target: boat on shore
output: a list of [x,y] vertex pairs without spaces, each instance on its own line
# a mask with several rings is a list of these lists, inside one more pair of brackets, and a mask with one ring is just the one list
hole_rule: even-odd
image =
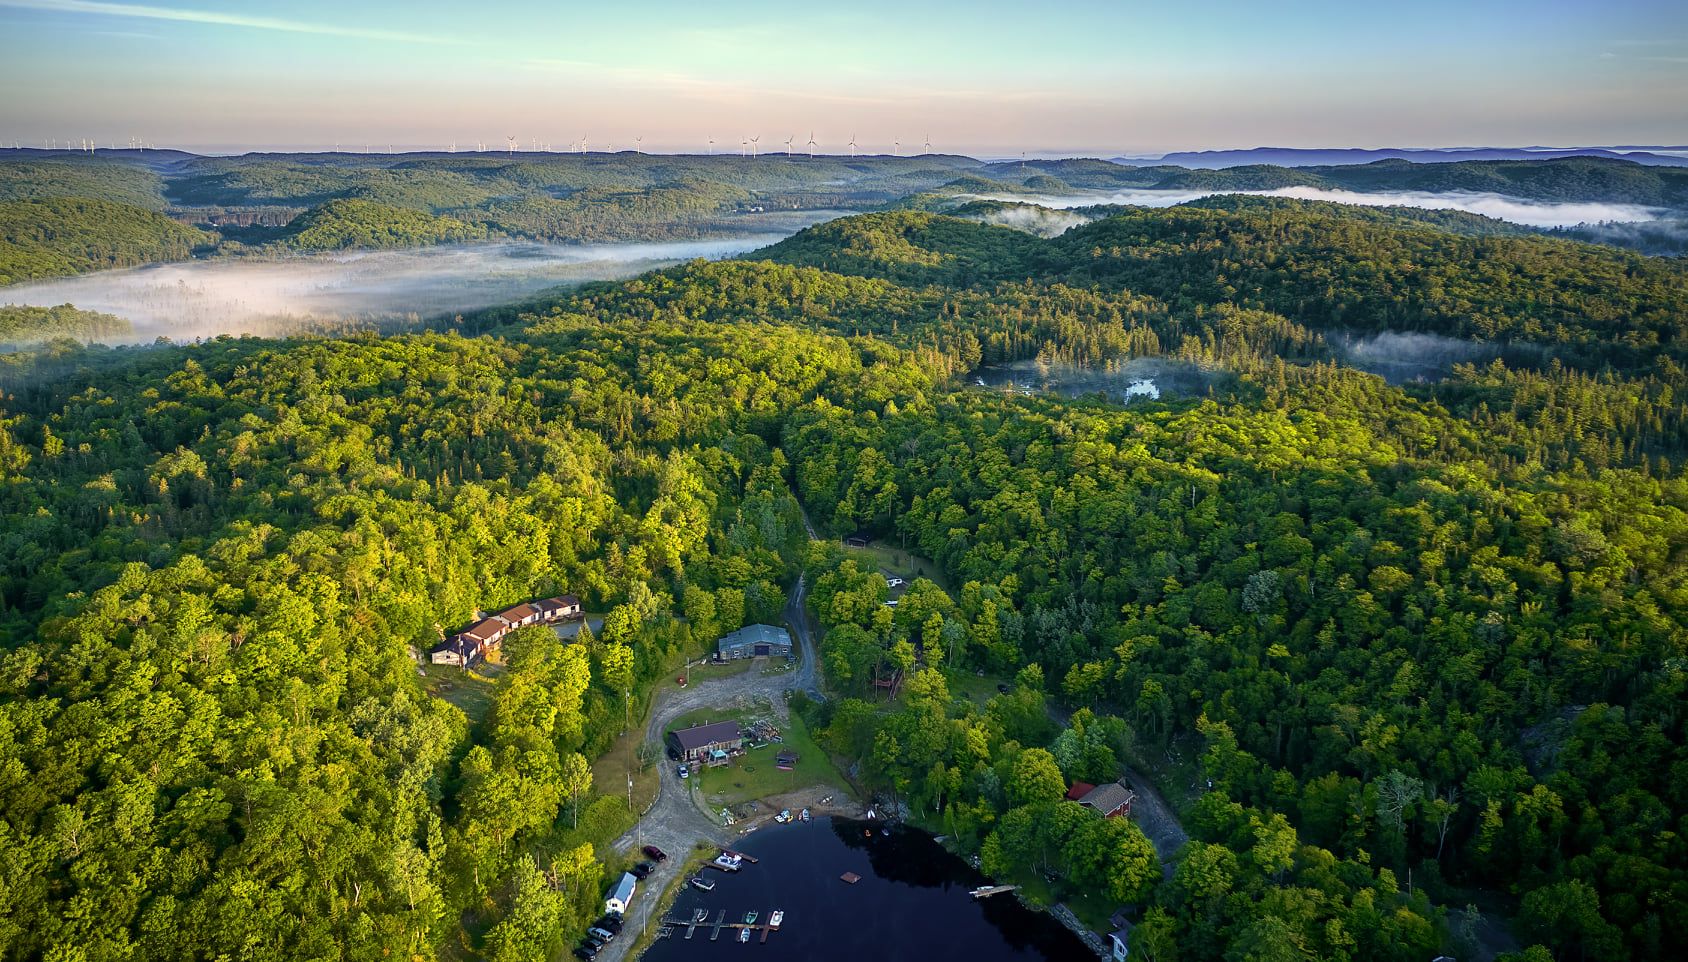
[[801,810],[799,817],[802,822],[807,823],[811,821],[812,817],[809,808],[805,808]]

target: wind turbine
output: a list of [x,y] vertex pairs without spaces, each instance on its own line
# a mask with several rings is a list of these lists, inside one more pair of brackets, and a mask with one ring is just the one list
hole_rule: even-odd
[[741,157],[749,155],[749,141],[748,138],[741,140]]
[[713,148],[715,143],[715,139],[711,135],[708,139],[708,155],[712,156],[713,152]]
[[792,143],[794,139],[794,135],[791,136],[788,136],[786,143],[785,141],[786,155],[787,157],[791,157]]
[[929,155],[931,151],[931,144],[928,132],[924,144],[923,154]]
[[811,131],[811,135],[807,143],[809,157],[812,159],[814,155],[814,149],[817,145],[815,140],[813,131]]
[[900,156],[900,141],[894,141],[893,144],[894,148],[893,152],[894,156]]
[[751,155],[752,159],[756,158],[757,156],[759,140],[759,136],[750,138],[751,150]]
[[853,133],[848,146],[850,150],[852,159],[856,156],[857,145]]
[[508,154],[512,156],[516,150],[517,144],[517,138],[513,135],[507,136],[507,146]]
[[642,154],[642,136],[635,137],[635,150],[636,154]]

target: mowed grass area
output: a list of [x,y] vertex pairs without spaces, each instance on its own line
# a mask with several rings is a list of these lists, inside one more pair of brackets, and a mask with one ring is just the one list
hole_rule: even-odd
[[[844,784],[828,757],[813,740],[801,720],[794,715],[781,729],[783,742],[750,750],[727,766],[704,769],[692,778],[694,790],[702,792],[704,802],[712,811],[817,785]],[[791,771],[780,770],[776,764],[776,754],[783,750],[795,752],[800,757]]]
[[856,560],[859,566],[867,566],[886,571],[911,581],[916,577],[924,577],[936,583],[953,597],[955,592],[946,575],[935,563],[925,558],[892,546],[876,544],[867,548],[844,548],[845,556]]
[[[632,773],[632,804],[634,813],[642,813],[654,802],[660,790],[660,764],[670,764],[660,745],[647,751],[648,763],[641,761],[639,754],[650,719],[651,708],[647,708],[634,722],[633,726],[617,738],[606,752],[592,761],[593,793],[627,799],[627,778]],[[668,691],[679,689],[677,678],[685,675],[689,685],[708,679],[738,675],[751,667],[750,660],[719,665],[693,665],[671,670],[658,685],[648,704],[653,707]]]
[[945,670],[944,675],[948,689],[952,697],[964,697],[975,704],[980,706],[1000,693],[998,686],[1006,684],[1011,690],[1014,682],[1012,678],[987,674],[980,676],[974,670]]
[[461,709],[474,724],[481,724],[491,707],[498,678],[503,674],[504,666],[500,663],[484,660],[466,672],[457,666],[430,664],[423,666],[425,690],[432,696],[440,698]]

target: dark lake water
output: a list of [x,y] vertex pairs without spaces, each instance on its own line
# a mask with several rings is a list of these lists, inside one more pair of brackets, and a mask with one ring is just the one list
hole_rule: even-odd
[[[710,921],[724,908],[729,921],[742,921],[745,912],[754,909],[764,922],[775,908],[786,912],[782,927],[761,944],[759,931],[748,945],[736,942],[736,930],[723,929],[719,942],[709,942],[709,930],[701,927],[689,942],[680,926],[669,939],[656,942],[642,957],[649,962],[765,959],[817,962],[981,962],[985,960],[1043,960],[1069,962],[1096,958],[1080,940],[1048,915],[1026,909],[1010,894],[975,901],[968,890],[988,881],[924,834],[903,829],[883,838],[874,823],[820,819],[810,824],[764,829],[746,838],[738,849],[762,860],[733,876],[711,870],[705,875],[718,883],[709,894],[687,887],[668,914],[689,919],[696,908],[708,909]],[[863,876],[854,886],[839,880],[846,871]],[[874,836],[863,838],[864,827],[872,825]]]

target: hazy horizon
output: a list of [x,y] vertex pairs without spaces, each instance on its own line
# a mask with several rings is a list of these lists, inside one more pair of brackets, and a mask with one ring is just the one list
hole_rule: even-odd
[[1688,129],[1688,15],[1674,2],[1626,0],[1600,6],[1503,2],[1477,7],[1439,0],[1405,11],[1376,11],[1320,0],[1277,11],[1231,0],[1195,16],[1153,7],[1068,1],[1034,18],[999,0],[963,6],[863,3],[844,11],[782,9],[760,1],[700,8],[661,0],[635,11],[599,6],[562,8],[529,0],[477,5],[179,2],[153,5],[83,0],[0,0],[0,75],[10,89],[32,91],[0,106],[0,143],[141,141],[190,149],[408,145],[426,147],[547,143],[561,150],[585,137],[593,147],[631,148],[643,136],[646,152],[701,152],[712,135],[730,153],[742,137],[816,139],[824,152],[841,155],[852,138],[867,153],[916,153],[929,139],[935,151],[980,157],[1153,155],[1170,151],[1378,144],[1417,150],[1453,144],[1672,144]]

